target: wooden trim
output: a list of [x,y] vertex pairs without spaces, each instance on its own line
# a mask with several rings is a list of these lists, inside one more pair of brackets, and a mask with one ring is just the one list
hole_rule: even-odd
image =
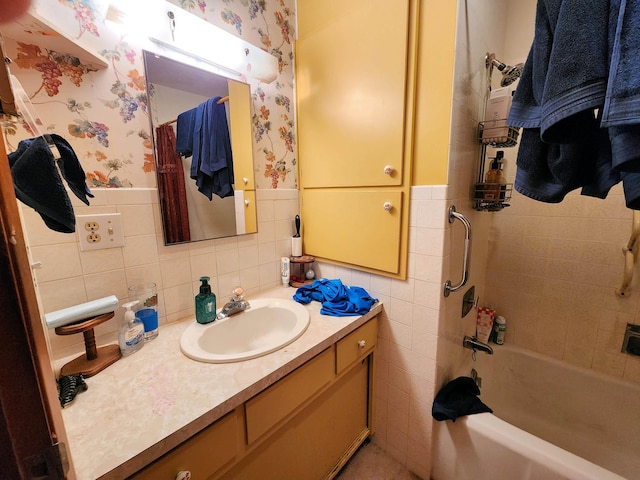
[[[0,141],[0,236],[0,310],[3,314],[0,323],[0,336],[3,340],[3,346],[0,350],[0,363],[4,366],[0,371],[0,405],[3,417],[0,421],[0,452],[1,478],[23,478],[28,476],[24,460],[52,451],[52,445],[59,443],[68,444],[57,393],[57,389],[38,303],[7,156],[4,143]],[[60,478],[76,479],[71,465],[66,477],[61,473],[49,472],[51,479]]]

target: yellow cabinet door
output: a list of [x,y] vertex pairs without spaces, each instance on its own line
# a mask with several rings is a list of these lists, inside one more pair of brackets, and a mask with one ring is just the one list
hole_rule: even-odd
[[394,186],[402,184],[405,129],[405,103],[407,84],[407,62],[409,18],[409,0],[305,0],[297,3],[298,37],[296,44],[296,81],[298,141],[298,151],[301,185],[305,187]]
[[275,430],[269,438],[262,442],[234,467],[218,478],[226,480],[317,480],[332,477],[370,433],[369,412],[372,398],[369,386],[370,362],[365,360],[352,368],[331,387],[279,429]]
[[[401,221],[403,192],[398,189],[372,190],[350,189],[305,189],[302,198],[302,218],[304,222],[303,241],[303,253],[325,259],[352,264],[389,273],[398,273],[400,261],[400,249],[402,241],[406,241],[401,234]],[[314,219],[309,222],[304,219]]]
[[230,134],[233,154],[234,176],[235,189],[240,190],[252,190],[255,188],[253,166],[253,148],[251,102],[250,85],[232,80],[228,80],[229,102]]

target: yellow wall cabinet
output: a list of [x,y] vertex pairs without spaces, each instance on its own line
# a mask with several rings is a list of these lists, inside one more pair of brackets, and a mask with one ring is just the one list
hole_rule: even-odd
[[335,476],[366,438],[372,433],[373,403],[374,354],[377,335],[377,316],[354,331],[173,450],[132,477],[138,480],[174,480],[180,471],[190,471],[194,479],[254,480],[311,479],[330,479]]
[[417,0],[355,0],[347,2],[319,0],[306,0],[298,3],[298,39],[295,45],[298,142],[304,251],[323,260],[398,278],[406,278],[406,266],[413,120],[414,46]]

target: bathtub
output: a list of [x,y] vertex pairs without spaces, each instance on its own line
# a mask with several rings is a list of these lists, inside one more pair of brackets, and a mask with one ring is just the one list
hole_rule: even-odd
[[[481,379],[481,400],[494,410],[494,414],[482,413],[461,418],[454,422],[434,422],[433,467],[433,480],[497,479],[540,480],[570,479],[575,480],[640,480],[640,386],[622,381],[508,345],[493,345],[494,355],[478,354],[473,366]],[[470,375],[470,370],[458,374]]]

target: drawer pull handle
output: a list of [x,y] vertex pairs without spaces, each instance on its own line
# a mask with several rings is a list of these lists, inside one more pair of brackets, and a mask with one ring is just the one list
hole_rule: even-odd
[[391,211],[392,207],[393,207],[391,202],[387,201],[388,202],[385,202],[383,206],[384,210],[388,212]]
[[358,345],[361,349],[365,348],[366,344],[366,341],[364,340],[360,340],[359,342],[358,340]]
[[386,165],[384,168],[384,174],[389,175],[391,175],[393,172],[393,167],[390,165]]
[[180,471],[176,476],[176,480],[191,480],[192,476],[190,471]]

